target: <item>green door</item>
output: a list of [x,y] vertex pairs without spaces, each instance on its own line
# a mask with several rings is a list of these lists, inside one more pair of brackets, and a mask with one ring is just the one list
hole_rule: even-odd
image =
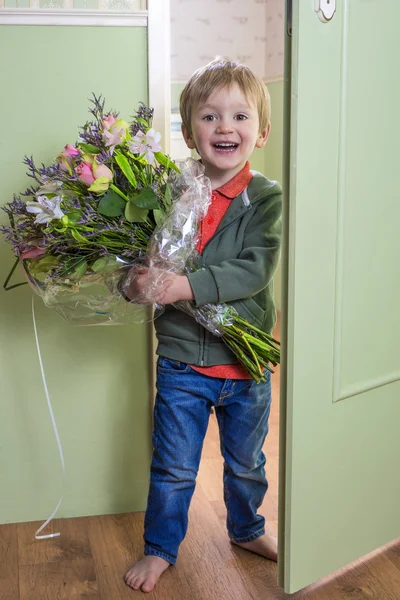
[[282,432],[280,518],[280,582],[290,594],[400,536],[400,128],[399,123],[400,71],[398,55],[399,0],[336,0],[336,12],[330,21],[323,24],[315,11],[312,0],[294,0],[291,37],[288,41],[286,81],[287,85],[287,166],[286,247],[284,257],[285,304],[282,311],[284,352],[282,371]]

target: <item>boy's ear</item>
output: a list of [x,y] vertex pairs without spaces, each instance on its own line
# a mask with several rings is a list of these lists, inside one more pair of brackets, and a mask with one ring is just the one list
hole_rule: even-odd
[[191,134],[182,122],[181,128],[182,134],[186,143],[187,147],[192,150],[196,148],[195,142]]
[[269,136],[271,126],[269,122],[268,127],[261,131],[257,139],[256,144],[256,148],[263,148],[266,143]]

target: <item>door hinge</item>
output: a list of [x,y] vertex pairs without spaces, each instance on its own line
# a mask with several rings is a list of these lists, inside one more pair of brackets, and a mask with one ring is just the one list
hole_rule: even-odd
[[291,37],[292,35],[292,0],[286,0],[286,31],[288,36]]
[[328,23],[333,17],[335,13],[336,9],[336,0],[315,0],[315,10],[321,22]]

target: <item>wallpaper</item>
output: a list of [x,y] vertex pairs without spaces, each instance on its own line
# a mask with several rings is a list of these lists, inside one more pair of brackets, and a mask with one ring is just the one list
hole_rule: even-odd
[[247,65],[267,82],[280,79],[283,75],[284,39],[284,0],[171,0],[171,73],[173,82],[185,82],[194,71],[219,55],[228,56]]

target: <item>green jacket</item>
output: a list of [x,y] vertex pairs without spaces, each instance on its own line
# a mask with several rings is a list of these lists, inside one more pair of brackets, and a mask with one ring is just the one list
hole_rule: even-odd
[[[267,332],[271,332],[276,322],[276,312],[273,294],[273,277],[279,259],[281,235],[282,193],[280,184],[269,180],[258,172],[252,171],[254,177],[243,193],[233,199],[216,232],[203,250],[201,269],[188,275],[197,307],[207,303],[227,303],[235,307],[240,316]],[[237,363],[237,359],[220,338],[210,332],[185,313],[167,304],[164,313],[157,317],[154,322],[158,341],[157,354],[175,360],[200,366],[207,366]]]

